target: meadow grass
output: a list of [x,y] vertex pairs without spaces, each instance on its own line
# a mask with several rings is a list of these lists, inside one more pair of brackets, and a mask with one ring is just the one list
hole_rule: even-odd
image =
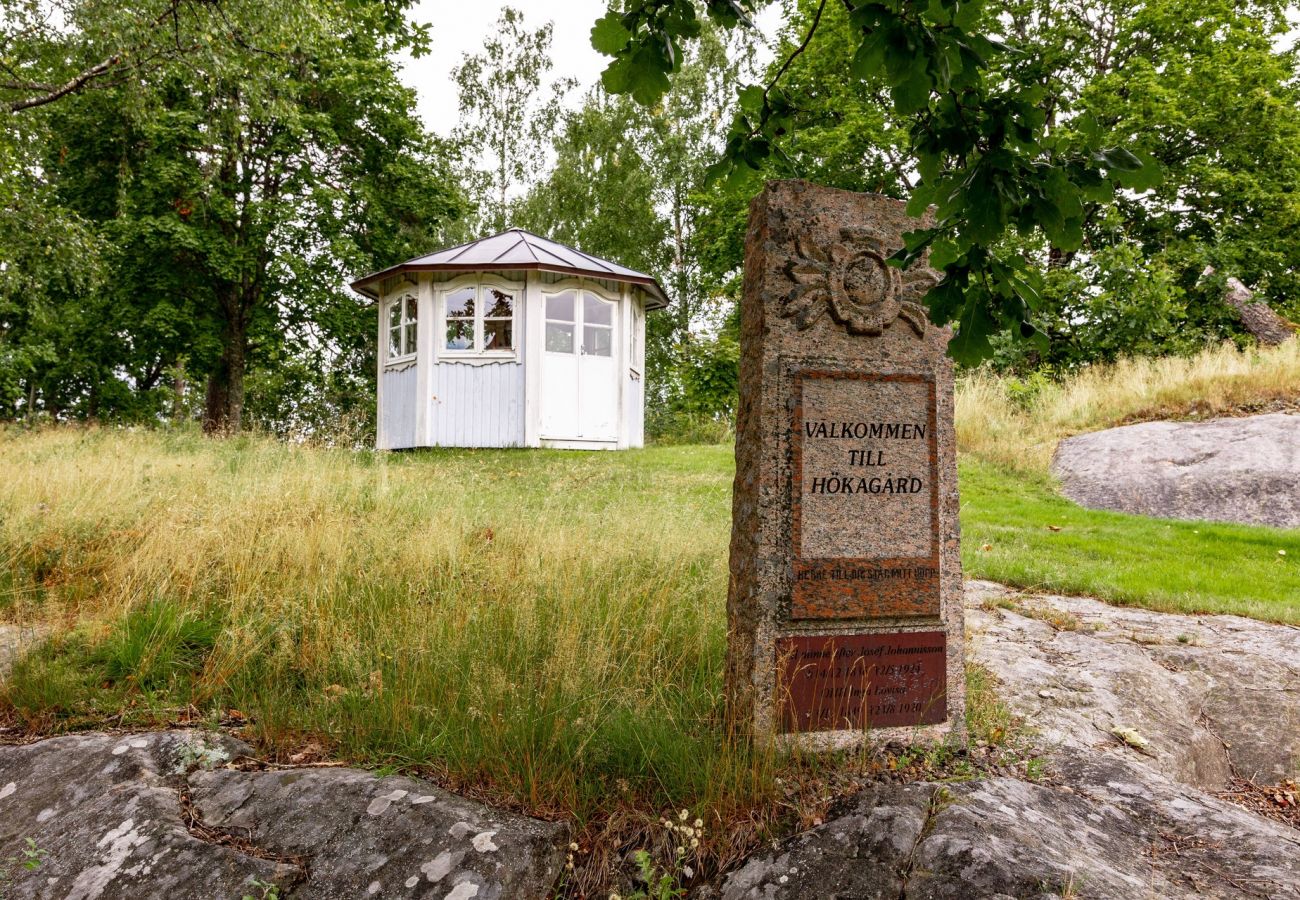
[[[808,824],[830,804],[845,759],[791,756],[728,735],[723,714],[726,572],[732,462],[730,446],[675,446],[604,455],[556,451],[425,451],[391,454],[293,446],[254,436],[210,441],[193,432],[58,427],[0,433],[0,621],[43,622],[53,635],[0,685],[0,716],[34,734],[90,727],[137,727],[193,721],[235,725],[265,753],[286,759],[300,752],[427,774],[464,793],[530,813],[576,820],[588,858],[570,885],[577,892],[607,888],[621,852],[650,839],[662,811],[685,808],[705,818],[710,833],[696,871],[717,871],[784,824]],[[1300,624],[1300,531],[1157,520],[1081,509],[1056,495],[1039,442],[1163,409],[1176,416],[1203,409],[1208,395],[1225,410],[1282,397],[1294,350],[1247,356],[1214,351],[1200,361],[1091,371],[1086,384],[1116,386],[1111,405],[1097,386],[1039,386],[1027,401],[1022,386],[977,374],[959,387],[963,556],[966,575],[1184,612],[1226,612]],[[987,673],[973,669],[969,721],[974,733],[1003,736],[1012,726]],[[1175,370],[1201,385],[1195,392],[1179,389]]]
[[955,414],[958,442],[962,452],[1008,469],[1039,476],[1047,473],[1054,450],[1062,438],[1127,422],[1167,418],[1205,417],[1253,411],[1279,403],[1294,407],[1300,400],[1300,339],[1293,339],[1279,346],[1241,351],[1231,344],[1213,347],[1193,356],[1125,359],[1111,365],[1092,366],[1062,380],[1034,379],[1023,381],[978,370],[958,379]]

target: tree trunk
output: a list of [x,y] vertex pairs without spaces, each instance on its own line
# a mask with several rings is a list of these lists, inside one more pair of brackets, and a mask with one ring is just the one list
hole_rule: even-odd
[[242,315],[237,311],[229,317],[223,336],[223,350],[215,368],[208,377],[206,390],[203,429],[208,435],[238,432],[242,426],[242,412],[244,401],[244,384],[247,336]]

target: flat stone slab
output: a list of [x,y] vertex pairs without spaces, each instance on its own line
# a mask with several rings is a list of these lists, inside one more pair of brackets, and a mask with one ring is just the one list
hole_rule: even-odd
[[1060,442],[1052,466],[1066,496],[1085,507],[1167,518],[1232,522],[1300,529],[1300,414],[1276,413],[1266,415],[1195,422],[1147,422],[1076,436]]
[[722,881],[723,900],[810,900],[814,898],[1001,898],[1300,897],[1300,832],[1215,796],[1234,775],[1270,785],[1300,772],[1300,629],[1230,616],[1181,616],[1112,606],[1086,598],[1027,596],[992,583],[971,582],[965,587],[970,654],[997,678],[999,696],[1034,729],[1033,742],[1048,755],[1049,776],[1039,782],[1000,777],[953,784],[874,785],[862,794],[851,811],[753,858]]
[[35,871],[16,869],[4,887],[5,900],[58,897],[73,900],[161,898],[231,900],[263,894],[257,884],[276,884],[285,898],[436,898],[452,900],[547,897],[563,867],[567,826],[530,819],[463,800],[419,779],[382,777],[349,768],[321,768],[244,771],[224,767],[229,760],[252,755],[250,747],[225,736],[176,731],[128,735],[82,734],[55,738],[24,746],[0,746],[0,859],[16,855],[30,837],[45,855]]

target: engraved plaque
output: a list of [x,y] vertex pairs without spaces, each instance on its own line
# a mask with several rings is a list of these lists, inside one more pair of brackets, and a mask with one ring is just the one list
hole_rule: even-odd
[[793,526],[794,580],[791,609],[792,619],[822,619],[930,616],[940,615],[938,496],[935,382],[926,376],[812,371],[801,371],[794,375],[792,522]]
[[778,701],[781,705],[782,729],[784,733],[925,725],[943,722],[947,715],[945,688],[946,633],[938,631],[827,636],[796,636],[777,639]]

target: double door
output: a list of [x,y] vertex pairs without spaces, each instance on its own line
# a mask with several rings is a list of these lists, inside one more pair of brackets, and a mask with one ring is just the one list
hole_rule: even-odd
[[618,374],[615,361],[618,304],[589,291],[572,289],[544,295],[544,344],[542,357],[541,434],[542,439],[611,442],[618,440]]

